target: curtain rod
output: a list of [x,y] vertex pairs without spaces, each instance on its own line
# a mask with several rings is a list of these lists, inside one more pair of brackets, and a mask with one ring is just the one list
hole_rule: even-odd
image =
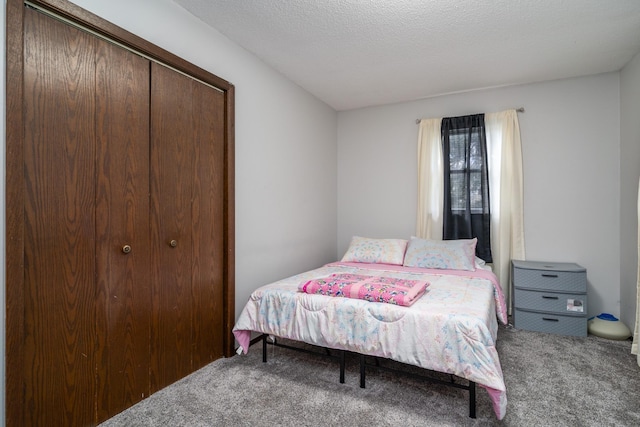
[[[514,110],[517,112],[522,113],[526,112],[524,107],[520,107]],[[421,119],[416,119],[416,124],[419,124],[420,123]]]

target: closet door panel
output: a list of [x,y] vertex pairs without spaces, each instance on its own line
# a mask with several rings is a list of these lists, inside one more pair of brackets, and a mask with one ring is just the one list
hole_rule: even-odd
[[150,165],[151,201],[152,279],[151,368],[151,387],[152,393],[192,372],[191,349],[192,299],[191,289],[192,271],[192,193],[194,169],[194,151],[192,95],[191,79],[153,62],[151,76],[151,161]]
[[107,42],[99,41],[97,53],[96,92],[97,111],[96,118],[97,153],[96,248],[96,261],[98,282],[97,323],[99,349],[97,410],[98,423],[118,413],[149,395],[149,380],[150,348],[149,344],[151,301],[149,273],[150,267],[149,206],[149,61]]
[[224,93],[193,80],[193,100],[194,108],[199,114],[194,115],[194,137],[196,158],[195,162],[193,218],[193,272],[192,291],[194,296],[193,351],[193,371],[223,356],[223,315],[224,311],[223,284],[224,237],[224,111]]
[[26,8],[24,37],[24,160],[25,194],[24,217],[25,224],[24,247],[24,425],[87,425],[95,422],[96,365],[95,326],[95,187],[94,100],[95,74],[93,37],[34,11]]

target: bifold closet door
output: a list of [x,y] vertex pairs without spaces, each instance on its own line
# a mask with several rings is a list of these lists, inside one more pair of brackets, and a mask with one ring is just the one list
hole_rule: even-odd
[[224,143],[225,121],[225,96],[222,92],[193,80],[194,95],[192,100],[195,110],[199,112],[194,118],[194,139],[196,147],[195,155],[194,190],[192,217],[194,257],[193,261],[192,284],[193,293],[198,296],[194,301],[193,313],[194,319],[192,330],[192,370],[194,371],[224,356],[224,257],[224,232],[226,225],[224,221],[224,169],[225,147]]
[[149,200],[149,61],[33,10],[28,7],[25,11],[24,90],[25,132],[24,147],[25,195],[25,301],[24,425],[92,425],[121,411],[149,395],[150,272]]
[[13,302],[24,308],[19,328],[24,358],[20,373],[21,425],[94,425],[224,355],[224,325],[225,221],[226,95],[221,91],[30,8],[24,8],[23,112],[23,147],[24,202],[24,292]]
[[25,12],[24,47],[24,172],[25,176],[24,227],[24,398],[23,407],[24,425],[89,425],[95,423],[96,371],[96,278],[95,255],[96,236],[95,207],[96,194],[95,187],[95,38],[27,8]]
[[152,261],[151,387],[153,393],[223,355],[223,211],[224,119],[223,94],[210,87],[153,62],[151,77],[151,161],[150,165]]
[[99,41],[96,56],[96,228],[97,312],[96,318],[98,359],[97,364],[97,417],[100,422],[131,406],[149,395],[150,333],[151,309],[150,278],[149,179],[149,104],[150,64],[148,60],[109,43]]

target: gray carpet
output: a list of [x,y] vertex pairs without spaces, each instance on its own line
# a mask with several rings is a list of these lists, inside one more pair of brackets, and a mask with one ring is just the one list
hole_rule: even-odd
[[468,417],[467,392],[388,373],[368,370],[366,389],[359,388],[358,359],[352,356],[347,357],[346,384],[339,384],[338,364],[328,359],[280,348],[269,347],[269,362],[263,365],[261,344],[254,345],[248,355],[219,360],[152,396],[104,423],[101,427],[118,426],[494,426],[640,426],[640,368],[630,352],[631,341],[614,341],[592,336],[582,338],[551,335],[501,327],[499,331],[498,348],[507,389],[508,404],[506,417],[501,421],[496,420],[486,391],[479,386],[477,392],[477,416],[475,420]]

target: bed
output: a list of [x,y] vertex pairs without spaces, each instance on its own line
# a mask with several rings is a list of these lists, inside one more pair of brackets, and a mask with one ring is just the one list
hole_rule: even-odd
[[[498,322],[507,323],[506,305],[501,289],[494,273],[478,265],[475,258],[475,240],[444,242],[413,238],[409,241],[398,239],[371,239],[354,237],[348,250],[342,260],[261,287],[252,293],[233,329],[240,351],[248,353],[252,332],[289,339],[331,349],[344,350],[362,355],[380,357],[430,370],[454,375],[479,385],[488,391],[497,419],[503,419],[507,403],[505,386],[496,346]],[[426,282],[424,294],[407,305],[398,305],[393,301],[379,302],[351,297],[339,297],[301,291],[311,281],[325,279],[334,275],[349,275]]]

